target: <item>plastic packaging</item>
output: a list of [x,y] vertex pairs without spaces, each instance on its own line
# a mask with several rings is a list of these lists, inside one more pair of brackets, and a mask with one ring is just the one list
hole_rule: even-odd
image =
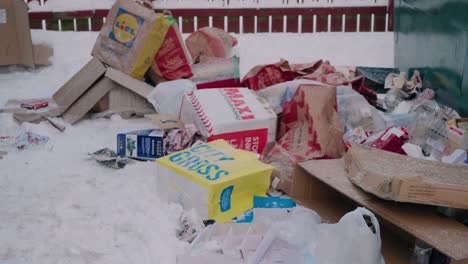
[[431,252],[432,254],[432,248],[424,243],[420,241],[416,241],[410,263],[413,264],[430,264]]
[[264,98],[272,106],[276,113],[281,113],[283,109],[284,103],[291,100],[297,89],[301,84],[321,84],[320,82],[303,79],[296,79],[296,80],[279,83],[268,87],[257,92],[257,96]]
[[386,128],[386,124],[382,114],[377,109],[370,105],[364,97],[349,87],[345,86],[337,86],[337,92],[338,112],[341,123],[345,133],[349,130],[351,130],[361,126],[366,132],[371,132],[383,130]]
[[381,253],[381,247],[380,226],[377,219],[373,213],[364,208],[360,207],[342,217],[336,225],[324,224],[320,225],[318,236],[317,245],[314,251],[314,263],[340,263],[381,264],[385,263]]
[[200,63],[192,65],[193,75],[190,79],[196,83],[198,89],[210,88],[241,87],[240,79],[239,64],[239,58],[235,56],[231,58],[212,58],[202,57]]
[[225,58],[230,52],[231,48],[237,45],[237,39],[228,33],[221,29],[213,27],[204,27],[195,32],[191,33],[186,40],[186,44],[189,51],[194,61],[196,62],[200,56],[205,56]]
[[149,102],[153,105],[156,111],[160,114],[164,114],[178,116],[181,106],[183,97],[185,93],[190,92],[196,90],[196,85],[192,81],[183,79],[173,81],[163,82],[157,85],[150,93],[147,98]]

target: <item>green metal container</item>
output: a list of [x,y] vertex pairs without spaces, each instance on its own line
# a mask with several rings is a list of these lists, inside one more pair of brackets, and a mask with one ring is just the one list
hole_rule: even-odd
[[435,90],[438,102],[451,107],[458,111],[463,116],[468,116],[468,0],[395,0],[395,66],[401,70],[409,72],[408,77],[414,69],[420,70],[424,83],[424,88],[429,87]]

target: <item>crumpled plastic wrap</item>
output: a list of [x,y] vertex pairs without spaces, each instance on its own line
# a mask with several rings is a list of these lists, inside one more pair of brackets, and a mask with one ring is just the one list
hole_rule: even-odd
[[185,124],[184,128],[178,129],[174,129],[169,132],[164,139],[165,150],[166,154],[170,154],[190,147],[198,140],[202,140],[206,141],[194,124]]
[[383,117],[377,109],[370,105],[364,97],[349,87],[339,86],[337,89],[338,113],[340,118],[341,124],[345,133],[349,130],[359,127],[362,127],[365,131],[369,132],[382,130],[386,128],[385,121]]
[[196,62],[200,56],[220,57],[221,58],[226,57],[230,52],[232,47],[237,46],[237,39],[228,33],[221,29],[214,27],[204,27],[195,32],[191,33],[186,40],[186,44],[189,51],[191,55],[193,60]]
[[108,148],[104,148],[94,152],[95,153],[89,153],[90,156],[99,163],[107,167],[116,169],[120,169],[125,167],[130,161],[131,160],[125,157],[119,157],[116,152]]

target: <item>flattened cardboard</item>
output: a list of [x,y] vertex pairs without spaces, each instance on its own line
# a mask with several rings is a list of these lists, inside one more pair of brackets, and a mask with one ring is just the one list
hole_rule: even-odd
[[468,166],[460,165],[452,165],[434,161],[422,160],[353,143],[349,149],[345,158],[348,176],[352,182],[367,191],[382,198],[402,202],[407,202],[443,206],[464,209],[468,209]]
[[[98,60],[94,58],[86,65],[52,96],[57,103],[64,111],[63,116],[64,120],[71,124],[75,123],[93,109],[100,111],[106,110],[118,112],[123,111],[134,111],[146,113],[155,113],[154,109],[150,103],[146,100],[146,96],[150,93],[153,87],[143,82],[129,76],[120,71],[105,66]],[[97,103],[103,101],[102,105]]]
[[153,88],[152,86],[131,77],[118,70],[109,67],[108,66],[104,77],[115,81],[116,86],[95,105],[93,109],[94,112],[121,113],[129,111],[138,112],[145,114],[151,113],[155,113],[154,107],[149,103],[146,97]]
[[132,86],[126,87],[116,83],[116,87],[113,88],[106,97],[108,97],[108,107],[106,110],[116,113],[128,111],[132,111],[144,113],[155,113],[154,107],[152,106],[146,98],[132,91]]
[[26,3],[24,1],[14,0],[0,0],[0,10],[6,10],[2,12],[2,21],[0,21],[0,35],[2,36],[0,39],[0,65],[20,64],[32,67],[34,66],[34,59],[33,54],[32,41],[29,26],[28,8]]
[[[301,204],[317,211],[321,214],[332,215],[329,211],[339,214],[333,209],[345,207],[346,199],[338,198],[340,193],[355,203],[368,209],[378,216],[380,222],[388,223],[414,238],[420,239],[450,257],[455,261],[468,261],[468,228],[453,219],[437,215],[435,207],[411,204],[404,204],[382,200],[362,190],[349,181],[344,165],[344,159],[336,159],[332,160],[313,160],[305,162],[299,164],[295,171],[296,178],[294,188],[290,195]],[[394,254],[406,254],[403,249],[393,250]],[[324,188],[323,183],[336,191]],[[386,261],[390,256],[386,256],[384,247],[384,254]],[[383,245],[389,245],[384,239]],[[407,263],[409,259],[405,261],[396,263]]]
[[164,130],[167,130],[177,128],[182,128],[183,126],[182,122],[175,116],[162,114],[149,114],[144,116],[152,121],[160,128]]
[[50,47],[44,44],[39,44],[37,45],[33,45],[33,49],[34,61],[35,65],[50,65],[51,63],[50,59],[53,55],[54,54],[54,50]]
[[147,97],[154,87],[134,78],[131,77],[122,72],[117,70],[110,67],[108,67],[104,77],[106,77],[112,80],[126,88],[139,95],[145,98]]
[[45,45],[33,45],[29,25],[28,6],[24,1],[16,0],[0,0],[0,37],[0,65],[22,65],[30,67],[34,67],[36,65],[49,65],[50,63],[49,59],[53,54],[53,49]]
[[24,122],[35,123],[39,123],[43,121],[47,120],[48,117],[55,117],[59,116],[62,112],[61,108],[56,107],[50,109],[46,111],[33,112],[29,111],[21,111],[13,113],[13,118],[20,124]]
[[[89,62],[68,81],[53,95],[53,98],[59,106],[66,110],[96,82],[101,76],[105,74],[107,68],[97,59],[94,58]],[[98,98],[99,100],[102,96]]]
[[101,78],[98,82],[89,89],[74,103],[71,106],[63,115],[63,119],[68,123],[73,124],[78,121],[90,111],[97,102],[113,88],[116,86],[115,82],[107,78]]

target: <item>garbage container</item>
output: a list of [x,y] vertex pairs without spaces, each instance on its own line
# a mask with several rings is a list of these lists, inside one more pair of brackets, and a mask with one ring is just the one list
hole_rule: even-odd
[[424,87],[435,89],[439,103],[450,106],[464,116],[468,116],[468,15],[468,0],[395,0],[395,66],[410,73],[415,69],[420,70],[424,81]]

